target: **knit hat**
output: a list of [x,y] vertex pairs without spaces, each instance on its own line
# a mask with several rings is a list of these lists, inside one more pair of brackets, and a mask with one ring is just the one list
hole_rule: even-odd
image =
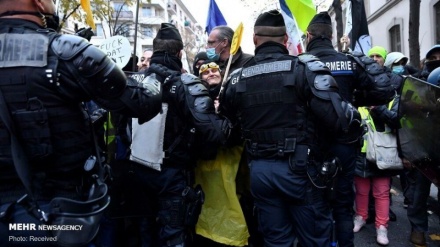
[[197,63],[201,60],[206,61],[208,60],[207,53],[205,52],[200,52],[197,54],[196,55],[194,59],[193,66],[193,71],[194,75],[199,76],[199,68],[197,67]]
[[383,47],[379,46],[375,46],[371,48],[368,52],[368,56],[375,55],[373,54],[379,55],[384,59],[386,59],[388,51],[387,53],[387,50]]
[[315,15],[310,22],[309,25],[310,26],[314,24],[326,24],[331,26],[332,25],[331,20],[331,18],[327,11],[323,11],[325,12],[321,12]]
[[161,27],[157,33],[156,37],[157,39],[168,40],[177,40],[182,42],[182,39],[180,34],[177,28],[173,25],[169,23],[163,23],[162,22]]
[[407,57],[403,54],[399,52],[392,52],[387,55],[386,54],[386,59],[383,66],[390,67],[395,63],[397,63],[403,60],[405,65],[408,61],[408,57]]
[[205,52],[200,52],[198,53],[197,53],[194,59],[195,64],[196,63],[200,60],[208,60],[207,53]]
[[277,27],[281,27],[285,26],[285,23],[282,14],[277,10],[270,10],[259,15],[256,21],[254,26],[266,26]]
[[278,34],[269,34],[255,33],[255,35],[262,36],[266,36],[275,37],[284,36],[286,32],[285,31],[285,24],[284,19],[281,13],[277,10],[270,10],[259,15],[254,25],[254,27],[260,26],[275,27],[284,27],[284,31],[280,31],[280,33]]

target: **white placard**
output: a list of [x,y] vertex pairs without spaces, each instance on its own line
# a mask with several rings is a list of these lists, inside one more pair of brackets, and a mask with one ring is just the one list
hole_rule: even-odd
[[108,56],[113,59],[120,68],[123,68],[128,62],[131,56],[131,46],[129,41],[126,37],[120,36],[113,36],[109,38],[104,40],[99,47],[102,51],[104,51],[107,55]]

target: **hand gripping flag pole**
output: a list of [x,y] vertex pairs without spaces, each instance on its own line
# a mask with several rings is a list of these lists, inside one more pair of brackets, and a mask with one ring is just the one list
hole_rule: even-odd
[[218,98],[220,98],[224,90],[225,83],[226,83],[229,71],[233,57],[237,52],[240,46],[242,38],[243,32],[244,27],[242,22],[241,21],[234,33],[232,40],[230,51],[230,57],[229,57],[222,83]]

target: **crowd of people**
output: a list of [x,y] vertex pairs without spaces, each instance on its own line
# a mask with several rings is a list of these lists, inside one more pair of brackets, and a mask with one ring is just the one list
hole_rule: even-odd
[[[412,76],[436,84],[440,76],[428,78],[440,65],[440,45],[433,46],[427,54],[421,68],[410,66],[407,56],[397,51],[389,53],[384,47],[375,46],[366,55],[352,50],[340,52],[334,49],[331,18],[327,12],[316,13],[306,29],[306,52],[297,56],[289,55],[286,27],[282,14],[277,10],[262,12],[255,21],[253,39],[256,52],[252,55],[239,50],[231,56],[234,32],[229,26],[216,26],[209,34],[205,51],[196,54],[191,71],[184,71],[182,64],[183,41],[178,29],[170,23],[162,23],[150,49],[144,50],[136,72],[123,71],[100,50],[79,36],[56,33],[57,19],[54,2],[42,0],[0,0],[0,45],[10,42],[22,47],[19,56],[5,57],[0,66],[0,229],[0,246],[97,246],[192,247],[248,246],[252,247],[333,246],[353,247],[355,235],[370,219],[374,219],[378,245],[388,245],[388,222],[391,217],[390,203],[392,178],[398,175],[405,193],[405,203],[412,230],[408,240],[417,245],[426,245],[425,234],[428,230],[427,203],[431,182],[401,154],[404,170],[382,170],[366,157],[365,122],[374,122],[375,131],[396,134],[401,126],[398,108],[405,77]],[[68,237],[59,232],[31,228],[39,225],[74,224],[73,218],[87,219],[91,226]],[[23,238],[38,237],[46,241],[32,242]],[[73,221],[59,221],[60,215]],[[115,142],[113,148],[109,148],[110,139]]]

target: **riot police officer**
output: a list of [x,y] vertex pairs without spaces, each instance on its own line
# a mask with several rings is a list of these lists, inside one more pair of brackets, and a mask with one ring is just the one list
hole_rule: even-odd
[[360,117],[355,109],[348,103],[343,101],[337,91],[337,85],[330,72],[316,57],[308,55],[297,57],[289,56],[285,46],[287,39],[285,23],[280,12],[276,9],[260,14],[255,23],[254,30],[255,57],[245,64],[243,68],[232,73],[225,86],[225,90],[220,99],[221,113],[230,119],[233,124],[239,124],[246,142],[246,150],[250,158],[251,193],[254,198],[258,216],[260,229],[264,236],[265,246],[293,246],[296,236],[302,246],[329,246],[332,226],[331,213],[328,204],[324,198],[324,190],[312,180],[314,168],[325,158],[319,147],[321,143],[316,131],[318,125],[324,126],[336,136],[343,133],[351,134],[351,139],[356,140],[360,135]]
[[[137,83],[127,79],[122,70],[105,54],[86,40],[78,36],[57,34],[54,30],[58,28],[58,17],[55,13],[55,5],[53,1],[28,0],[0,0],[0,96],[2,116],[0,123],[0,244],[11,244],[10,238],[16,236],[24,237],[27,241],[13,243],[18,245],[47,246],[58,242],[32,242],[27,238],[27,234],[37,237],[51,237],[50,231],[20,231],[8,230],[8,223],[31,223],[40,224],[47,221],[47,214],[42,211],[55,196],[83,202],[89,188],[84,185],[89,176],[85,175],[84,166],[88,159],[92,166],[96,160],[91,155],[97,155],[91,131],[91,121],[81,103],[92,100],[103,108],[137,118],[142,123],[149,120],[159,112],[161,107],[161,92],[160,85],[146,85],[139,87]],[[20,156],[18,147],[25,151]],[[84,234],[78,231],[77,236]]]
[[[193,188],[192,175],[196,160],[201,155],[214,156],[219,144],[225,143],[228,126],[228,121],[221,118],[215,113],[214,103],[209,96],[209,91],[199,78],[187,73],[182,73],[183,69],[181,60],[183,45],[181,36],[176,27],[168,23],[162,23],[157,35],[153,41],[153,53],[150,67],[145,71],[146,78],[154,77],[163,84],[163,103],[167,108],[166,115],[161,126],[165,126],[162,141],[156,143],[150,134],[155,135],[159,131],[148,131],[147,135],[138,142],[134,125],[133,128],[132,157],[138,146],[142,149],[146,145],[158,146],[163,142],[163,148],[159,153],[164,155],[160,171],[137,163],[133,164],[133,172],[141,188],[132,188],[139,191],[139,196],[149,199],[149,204],[152,215],[142,227],[141,237],[144,246],[168,246],[182,247],[187,246],[188,239],[188,230],[195,226],[200,210],[203,199],[200,190]],[[157,220],[159,230],[157,235],[152,229]],[[152,242],[156,238],[159,244]]]
[[[341,96],[346,100],[356,106],[382,105],[392,100],[396,92],[391,85],[389,78],[381,66],[374,61],[363,54],[356,52],[349,54],[337,52],[332,45],[332,32],[331,19],[327,12],[321,12],[314,16],[307,29],[307,52],[316,56],[329,67],[340,89]],[[358,143],[350,143],[346,141],[342,141],[335,144],[331,142],[331,150],[340,159],[342,167],[342,173],[339,174],[336,185],[336,194],[333,201],[333,215],[336,222],[336,236],[340,246],[353,246],[354,235],[353,232],[353,210],[354,196],[353,183],[355,164],[356,151],[359,147]],[[322,134],[327,134],[324,129]]]

